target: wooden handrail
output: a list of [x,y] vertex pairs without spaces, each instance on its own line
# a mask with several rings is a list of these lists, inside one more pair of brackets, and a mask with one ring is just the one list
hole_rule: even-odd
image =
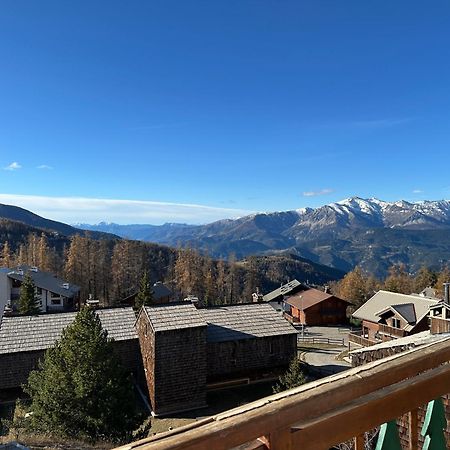
[[296,448],[321,450],[354,436],[360,436],[364,431],[416,408],[450,390],[450,346],[447,342],[438,342],[361,366],[260,400],[169,432],[123,446],[120,450],[166,450],[191,449],[208,450],[212,449],[223,450],[237,447],[242,449],[259,448],[282,449]]

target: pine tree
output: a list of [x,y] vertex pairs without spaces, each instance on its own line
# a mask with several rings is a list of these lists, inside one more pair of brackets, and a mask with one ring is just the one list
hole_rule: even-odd
[[288,369],[286,373],[279,377],[278,383],[273,387],[273,392],[278,393],[301,385],[307,383],[307,378],[302,367],[302,361],[296,356],[291,362]]
[[24,388],[25,392],[30,395],[32,401],[31,408],[30,428],[35,431],[64,437],[87,438],[92,440],[109,439],[113,440],[127,438],[132,427],[134,418],[134,405],[133,390],[129,375],[123,369],[114,352],[112,341],[108,339],[107,332],[103,329],[98,315],[91,308],[83,308],[77,315],[73,323],[63,331],[61,339],[51,348],[47,350],[38,370],[31,372],[27,384]]
[[34,283],[30,275],[26,274],[23,279],[22,284],[20,288],[19,307],[19,312],[22,314],[36,314],[40,312],[40,308],[35,294],[36,288]]
[[153,302],[153,293],[150,281],[149,280],[148,273],[144,270],[140,283],[140,288],[135,300],[135,309],[139,311],[142,306],[150,306]]

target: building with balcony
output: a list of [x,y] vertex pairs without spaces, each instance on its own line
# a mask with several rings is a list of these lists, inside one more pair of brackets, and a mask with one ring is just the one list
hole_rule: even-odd
[[386,341],[403,337],[424,331],[429,329],[429,322],[430,310],[439,304],[439,300],[416,295],[409,295],[396,293],[380,290],[352,314],[353,317],[362,321],[362,328],[361,335],[354,338],[350,337],[351,341],[364,345],[371,345],[379,342]]
[[75,285],[58,278],[51,273],[40,271],[37,267],[25,266],[20,266],[15,269],[4,268],[0,268],[0,318],[3,313],[6,306],[10,307],[12,312],[17,311],[21,285],[26,274],[30,275],[36,287],[36,296],[41,312],[57,312],[72,311],[79,308],[79,298],[80,288]]

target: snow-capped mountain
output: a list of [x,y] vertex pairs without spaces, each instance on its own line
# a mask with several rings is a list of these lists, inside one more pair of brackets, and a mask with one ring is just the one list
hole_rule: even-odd
[[354,197],[316,208],[303,208],[291,211],[253,214],[234,220],[229,219],[199,226],[176,224],[158,226],[144,225],[113,225],[81,226],[92,230],[107,231],[123,236],[171,245],[186,244],[208,251],[212,256],[225,257],[234,254],[239,257],[254,254],[289,252],[339,269],[348,270],[358,263],[375,273],[383,274],[391,264],[399,262],[406,263],[413,271],[423,265],[438,267],[450,259],[450,200],[414,202],[403,201],[388,202],[374,198],[366,199]]

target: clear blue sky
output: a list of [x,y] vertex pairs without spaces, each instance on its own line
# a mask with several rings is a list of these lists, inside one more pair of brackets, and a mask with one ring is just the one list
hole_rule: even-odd
[[[0,7],[0,163],[0,202],[19,204],[66,222],[107,220],[160,223],[167,220],[201,222],[251,211],[296,209],[305,206],[316,206],[352,196],[415,200],[450,198],[450,4],[447,0],[425,1],[217,0],[40,1],[2,0]],[[140,200],[134,214],[130,202],[96,202],[88,199]],[[67,199],[58,200],[45,197],[79,197],[77,207]],[[193,208],[179,204],[197,204],[207,208]]]

